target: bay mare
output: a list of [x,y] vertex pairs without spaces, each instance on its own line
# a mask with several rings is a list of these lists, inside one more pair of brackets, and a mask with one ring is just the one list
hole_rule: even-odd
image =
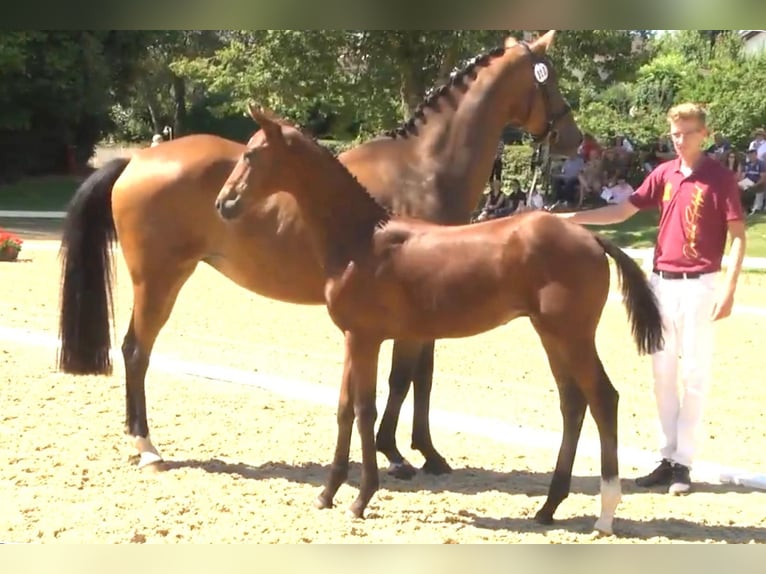
[[[118,238],[133,286],[133,311],[122,345],[126,376],[126,431],[139,455],[139,466],[161,467],[162,458],[150,440],[144,381],[155,341],[170,315],[179,292],[200,262],[207,263],[241,286],[266,297],[298,304],[323,304],[324,273],[309,249],[309,233],[292,196],[281,192],[254,205],[235,222],[224,224],[212,206],[219,190],[246,148],[241,144],[204,134],[180,138],[106,164],[83,183],[69,207],[62,241],[63,273],[60,320],[60,368],[67,373],[97,374],[110,372],[111,243]],[[510,122],[549,144],[553,153],[574,154],[581,136],[558,89],[557,77],[546,55],[555,33],[551,31],[530,45],[508,41],[505,45],[475,59],[425,100],[410,120],[388,135],[369,141],[341,155],[340,159],[380,202],[396,211],[443,223],[467,222],[484,189],[503,127]],[[412,447],[422,452],[427,472],[449,472],[450,466],[432,445],[428,417],[433,367],[433,339],[394,341],[388,402],[377,437],[377,447],[392,462],[391,473],[404,478],[415,472],[397,449],[395,434],[398,417],[411,380],[415,383]]]
[[338,160],[300,131],[251,107],[251,115],[261,126],[221,190],[215,205],[224,219],[234,221],[252,205],[282,190],[295,197],[311,238],[311,247],[325,271],[324,295],[329,315],[345,336],[345,355],[339,402],[337,444],[327,484],[317,500],[319,508],[331,507],[337,490],[348,478],[351,431],[355,418],[362,445],[362,474],[359,494],[348,512],[360,518],[379,484],[374,435],[377,364],[380,346],[385,339],[418,340],[469,336],[489,330],[521,316],[528,317],[540,337],[558,387],[563,424],[562,442],[547,499],[535,518],[549,524],[557,507],[569,493],[572,468],[585,412],[589,408],[598,429],[601,447],[601,513],[594,527],[600,533],[611,534],[614,514],[621,497],[617,449],[618,394],[605,372],[595,347],[596,330],[609,292],[609,268],[606,253],[613,258],[621,275],[623,295],[639,350],[653,352],[662,345],[662,326],[658,304],[640,267],[618,247],[583,228],[541,211],[470,225],[446,226],[392,214],[367,192]]

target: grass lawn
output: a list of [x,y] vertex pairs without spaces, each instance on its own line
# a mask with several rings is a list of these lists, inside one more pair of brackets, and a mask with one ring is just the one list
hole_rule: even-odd
[[32,178],[8,184],[0,185],[0,210],[60,211],[64,210],[79,184],[82,178],[77,176],[47,176],[49,177]]

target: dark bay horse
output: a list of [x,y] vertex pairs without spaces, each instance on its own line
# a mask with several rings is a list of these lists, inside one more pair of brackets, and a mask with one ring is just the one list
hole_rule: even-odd
[[[63,271],[60,322],[61,346],[58,364],[65,373],[110,373],[110,244],[118,237],[133,285],[133,312],[122,346],[126,375],[126,431],[140,455],[140,466],[154,465],[162,460],[149,438],[144,382],[153,346],[172,309],[179,291],[201,261],[207,263],[244,288],[276,300],[304,304],[323,304],[323,272],[310,252],[308,231],[292,196],[280,193],[253,205],[235,222],[225,225],[214,210],[214,199],[246,146],[210,135],[184,137],[109,163],[84,182],[71,202],[62,241]],[[448,84],[432,93],[409,121],[391,134],[368,142],[341,154],[340,160],[381,203],[399,212],[442,223],[467,222],[484,188],[504,124],[521,126],[558,153],[573,154],[581,136],[559,91],[555,74],[545,55],[555,35],[552,31],[530,45],[511,42],[478,58],[452,76]],[[450,467],[433,446],[427,419],[433,367],[433,339],[394,341],[388,403],[381,421],[377,445],[392,463],[392,472],[405,478],[415,472],[398,451],[395,436],[398,415],[412,379],[414,383],[413,448],[423,451],[426,472],[448,472]]]
[[587,406],[596,422],[601,442],[601,513],[594,527],[600,533],[611,533],[614,514],[621,496],[618,468],[618,395],[600,362],[595,343],[596,330],[609,292],[609,266],[605,253],[614,258],[621,277],[623,295],[639,351],[652,352],[663,344],[659,308],[641,268],[617,246],[583,228],[544,212],[533,212],[473,225],[445,226],[396,215],[380,205],[332,155],[296,129],[251,107],[251,115],[261,126],[220,192],[215,205],[223,218],[233,222],[252,205],[281,190],[294,195],[311,238],[311,246],[325,273],[324,295],[331,319],[345,334],[345,358],[337,417],[339,435],[328,482],[316,502],[320,508],[332,507],[336,491],[348,476],[351,429],[356,418],[362,446],[362,475],[360,491],[348,512],[360,518],[379,484],[374,435],[377,362],[381,343],[388,339],[417,341],[479,334],[522,316],[529,317],[543,344],[558,388],[563,419],[563,437],[547,499],[535,518],[549,524],[557,507],[568,495],[574,458]]

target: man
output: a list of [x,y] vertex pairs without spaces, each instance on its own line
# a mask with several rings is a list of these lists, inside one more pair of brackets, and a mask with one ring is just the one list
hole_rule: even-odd
[[747,154],[747,157],[742,170],[743,179],[739,182],[739,186],[743,189],[753,188],[754,195],[754,202],[750,214],[752,215],[764,210],[764,197],[766,190],[766,163],[757,158],[757,148],[750,148]]
[[[691,489],[690,470],[698,451],[701,432],[704,400],[708,392],[712,374],[713,322],[730,316],[745,249],[745,230],[744,215],[735,175],[719,162],[707,156],[701,149],[707,135],[705,111],[696,104],[677,105],[668,112],[671,138],[678,157],[655,168],[642,184],[625,202],[593,210],[558,215],[583,224],[611,224],[624,221],[640,209],[659,208],[661,214],[651,284],[659,302],[663,317],[665,348],[653,356],[654,389],[661,431],[661,463],[651,473],[635,480],[640,487],[668,486],[671,494],[685,494]],[[726,244],[727,232],[731,238],[730,263],[721,288],[717,291],[715,284]],[[678,377],[684,389],[683,397],[678,397]]]
[[721,133],[717,132],[714,135],[714,140],[712,144],[704,151],[707,153],[712,155],[714,159],[721,160],[724,154],[731,149],[730,143],[725,139]]
[[577,193],[577,187],[579,175],[585,166],[585,162],[583,157],[578,154],[573,157],[567,158],[562,164],[560,173],[552,175],[552,188],[557,205],[568,205],[576,201]]
[[757,154],[758,159],[762,161],[766,161],[766,132],[761,127],[754,132],[754,140],[752,140],[748,147],[748,151],[755,150]]

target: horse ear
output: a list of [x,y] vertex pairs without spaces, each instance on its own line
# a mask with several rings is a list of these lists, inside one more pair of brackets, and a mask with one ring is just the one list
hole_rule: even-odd
[[248,102],[248,110],[251,116],[258,124],[265,134],[268,141],[274,141],[282,138],[282,131],[281,127],[273,118],[273,114],[266,109],[257,107],[253,102]]
[[534,52],[538,53],[542,52],[543,53],[547,52],[550,48],[553,42],[556,30],[550,30],[545,34],[537,39],[531,47]]

